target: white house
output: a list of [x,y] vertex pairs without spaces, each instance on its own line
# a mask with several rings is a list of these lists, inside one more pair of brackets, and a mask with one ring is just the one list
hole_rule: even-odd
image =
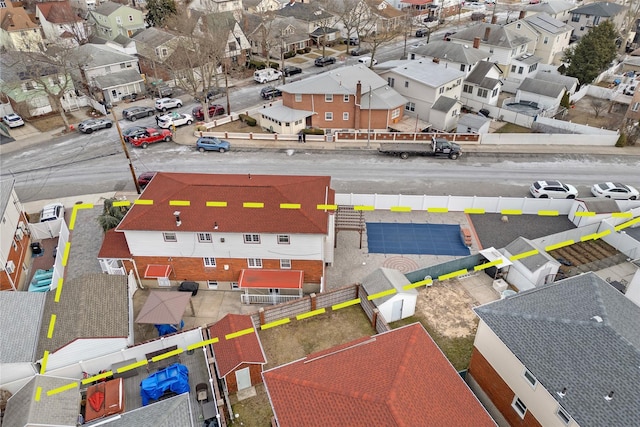
[[[603,219],[610,218],[612,213],[621,211],[616,201],[608,198],[602,198],[589,197],[585,198],[576,198],[568,214],[568,219],[578,227],[589,225],[595,223],[600,223]],[[594,214],[589,216],[578,214],[581,212],[591,212]]]
[[568,47],[573,29],[570,25],[555,19],[545,13],[539,13],[505,25],[510,31],[528,38],[532,40],[531,46],[533,49],[532,53],[541,58],[541,62],[547,64],[560,64],[564,50]]
[[27,272],[31,263],[30,236],[26,214],[14,188],[15,183],[14,179],[5,179],[0,182],[0,265],[1,269],[0,276],[0,291],[21,289],[27,279]]
[[510,266],[506,277],[507,282],[520,291],[526,290],[541,286],[552,281],[559,269],[560,263],[548,254],[543,248],[539,248],[535,243],[523,237],[519,237],[508,245],[503,249],[505,257],[509,258],[512,256],[534,250],[538,250],[538,254],[513,261],[513,265]]
[[569,94],[572,95],[576,92],[579,82],[577,78],[554,73],[543,71],[538,71],[535,75],[536,80],[548,82],[563,85]]
[[414,315],[417,301],[418,292],[414,289],[405,289],[405,286],[412,284],[400,271],[393,269],[381,267],[370,274],[362,281],[362,287],[369,296],[394,289],[395,293],[386,296],[373,299],[373,303],[387,322],[392,322],[406,318]]
[[566,90],[564,85],[530,78],[526,78],[519,87],[516,93],[516,102],[526,101],[530,103],[535,103],[541,109],[553,113],[558,109],[563,96]]
[[485,104],[495,106],[497,105],[502,84],[501,79],[503,72],[496,64],[487,61],[483,61],[478,63],[471,73],[467,77],[464,82],[461,97],[462,103],[477,109],[481,109]]
[[566,24],[567,24],[571,16],[570,11],[576,7],[575,3],[563,0],[549,0],[537,4],[531,5],[526,8],[526,16],[528,17],[540,13],[545,13],[557,20]]
[[77,46],[88,38],[89,32],[84,20],[73,11],[68,1],[54,1],[52,2],[44,2],[36,4],[36,17],[42,28],[45,38],[45,42],[49,44],[52,43],[64,42],[71,46]]
[[517,88],[519,87],[526,78],[533,78],[537,74],[538,66],[541,60],[540,58],[530,53],[525,53],[512,59],[509,68],[508,76],[505,80],[505,84],[503,90],[511,93],[515,93]]
[[431,107],[431,110],[429,116],[429,121],[433,130],[438,130],[446,132],[453,131],[457,126],[458,117],[459,117],[462,106],[462,102],[458,99],[443,95],[443,96],[438,97]]
[[480,61],[487,60],[492,54],[483,50],[473,48],[467,44],[452,43],[444,40],[437,40],[421,46],[412,47],[409,55],[409,59],[427,59],[429,60],[438,59],[440,64],[448,64],[448,66],[464,72],[468,75]]
[[625,17],[626,7],[614,2],[592,2],[571,10],[571,19],[569,23],[574,29],[573,35],[579,38],[588,32],[590,28],[594,27],[605,21],[612,21],[615,28],[621,28]]

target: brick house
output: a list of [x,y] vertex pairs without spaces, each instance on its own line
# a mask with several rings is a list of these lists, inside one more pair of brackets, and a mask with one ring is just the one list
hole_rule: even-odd
[[293,275],[302,270],[305,284],[313,291],[322,290],[326,266],[333,262],[334,229],[333,211],[318,209],[318,205],[333,205],[335,193],[330,186],[330,176],[230,175],[174,173],[158,172],[143,192],[141,199],[154,201],[150,204],[135,203],[117,228],[106,233],[98,258],[104,273],[122,274],[122,269],[132,270],[150,286],[157,280],[159,286],[169,286],[171,281],[196,281],[211,289],[227,290],[240,288],[239,280],[245,269],[290,271]]
[[[250,316],[234,314],[228,314],[217,322],[207,327],[208,339],[216,337],[220,340],[212,345],[213,349],[217,375],[223,382],[227,393],[232,394],[263,382],[261,374],[266,361],[266,357]],[[245,330],[250,328],[255,330],[251,333],[230,339],[224,338],[229,334]]]
[[372,129],[385,130],[392,124],[398,122],[403,118],[406,99],[395,90],[388,86],[387,82],[363,64],[359,64],[330,71],[278,87],[282,90],[282,106],[274,106],[261,110],[259,120],[260,126],[278,133],[294,134],[308,126],[333,129],[356,129],[363,130]]
[[2,219],[0,226],[0,290],[19,290],[27,279],[27,274],[31,261],[30,236],[26,214],[14,189],[14,179],[5,179],[0,182],[0,211]]
[[636,424],[640,417],[640,406],[638,402],[638,385],[640,381],[640,340],[636,328],[640,321],[640,308],[608,283],[592,272],[569,278],[478,307],[474,310],[480,319],[466,381],[496,418],[502,416],[510,426],[626,426]]
[[369,337],[365,337],[322,351],[307,356],[301,359],[266,371],[262,374],[278,427],[301,426],[415,426],[496,426],[494,422],[419,322]]

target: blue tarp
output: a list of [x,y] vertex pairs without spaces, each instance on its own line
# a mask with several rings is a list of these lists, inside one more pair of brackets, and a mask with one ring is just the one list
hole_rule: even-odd
[[174,333],[184,328],[184,320],[182,320],[178,328],[178,325],[166,324],[158,324],[154,325],[158,332],[159,336],[162,336]]
[[188,381],[188,369],[185,365],[179,364],[173,364],[164,369],[160,370],[140,382],[142,405],[146,406],[150,400],[158,400],[167,390],[177,394],[181,394],[190,391],[190,387]]

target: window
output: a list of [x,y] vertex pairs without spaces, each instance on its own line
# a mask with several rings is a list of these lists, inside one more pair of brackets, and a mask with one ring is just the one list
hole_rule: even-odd
[[204,243],[211,243],[212,241],[212,237],[211,233],[197,233],[198,239],[199,242]]
[[453,110],[452,111],[452,117],[454,117],[458,115],[458,111],[459,110],[455,109]]
[[294,98],[295,100],[295,102],[302,102],[302,94],[295,94]]
[[343,112],[343,121],[348,121],[349,119],[349,113],[347,112]]
[[524,51],[526,47],[526,45],[522,45],[520,48],[520,51],[521,53],[524,52]]
[[569,425],[571,418],[568,413],[561,408],[558,408],[557,412],[556,413],[564,425]]
[[280,268],[283,269],[291,269],[291,260],[289,259],[281,259],[280,262]]
[[245,234],[243,235],[244,241],[244,243],[260,243],[260,235],[258,234]]
[[537,68],[537,63],[532,65],[529,68],[529,73],[530,73],[536,70]]
[[515,73],[517,68],[516,65],[512,65],[511,68],[511,72],[514,72]]
[[521,23],[517,23],[516,27],[517,29],[521,29]]
[[216,267],[216,261],[214,257],[203,257],[203,262],[205,267]]
[[404,87],[407,88],[409,87],[409,82],[407,81],[404,82]]
[[537,385],[537,380],[533,374],[527,369],[525,368],[522,374],[531,387],[535,389],[536,383]]
[[218,288],[218,283],[217,281],[209,280],[208,279],[207,284],[208,289],[215,290],[219,289]]
[[290,236],[288,235],[279,235],[278,234],[277,239],[278,244],[290,244]]
[[572,16],[571,21],[574,22],[579,22],[580,20],[580,15],[576,14],[572,14]]
[[325,120],[328,121],[332,121],[333,119],[333,113],[331,112],[325,112]]
[[392,119],[398,118],[400,115],[400,110],[401,109],[397,108],[392,111],[391,116]]
[[36,85],[31,81],[27,81],[29,82],[25,82],[24,88],[25,86],[25,91],[35,90],[36,89]]
[[234,289],[239,289],[239,285],[238,282],[231,282],[231,288]]
[[474,86],[465,84],[464,86],[463,84],[463,92],[466,93],[473,94],[473,87]]
[[461,64],[460,69],[460,71],[464,72],[466,71],[466,67],[465,64]]
[[410,111],[415,111],[415,103],[411,102],[407,102],[409,103],[405,104],[405,110]]
[[439,90],[439,94],[442,94],[443,93],[445,88],[443,87],[442,86]]
[[325,102],[333,102],[333,94],[325,94]]
[[393,88],[394,87],[395,79],[391,77],[389,77],[387,81],[388,81],[388,85]]
[[478,96],[483,98],[487,98],[488,94],[488,90],[486,89],[478,88],[477,94]]
[[549,39],[546,35],[543,40],[543,44],[548,44]]
[[228,46],[229,51],[235,51],[237,48],[236,42],[230,42],[229,41]]
[[518,74],[523,74],[523,71],[524,69],[521,65],[518,69]]
[[247,261],[248,268],[262,268],[262,259],[256,258],[248,258]]
[[515,396],[511,406],[518,414],[522,419],[524,419],[527,409],[526,405],[516,396]]
[[165,242],[177,242],[177,240],[176,233],[163,233],[163,238]]
[[492,97],[494,97],[498,95],[498,88],[495,88],[492,92]]
[[343,102],[349,102],[349,98],[350,98],[348,94],[344,94],[346,95],[343,95]]
[[632,107],[632,111],[637,112],[640,108],[640,102],[635,102]]

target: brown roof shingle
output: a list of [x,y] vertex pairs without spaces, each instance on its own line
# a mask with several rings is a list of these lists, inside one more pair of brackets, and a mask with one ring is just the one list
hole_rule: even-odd
[[[253,364],[266,364],[266,359],[252,321],[250,317],[246,315],[229,314],[208,328],[211,338],[217,337],[220,341],[212,345],[220,376],[224,377],[232,372],[234,368],[244,363]],[[254,328],[254,332],[228,340],[224,338],[228,334],[244,330],[250,328]]]

